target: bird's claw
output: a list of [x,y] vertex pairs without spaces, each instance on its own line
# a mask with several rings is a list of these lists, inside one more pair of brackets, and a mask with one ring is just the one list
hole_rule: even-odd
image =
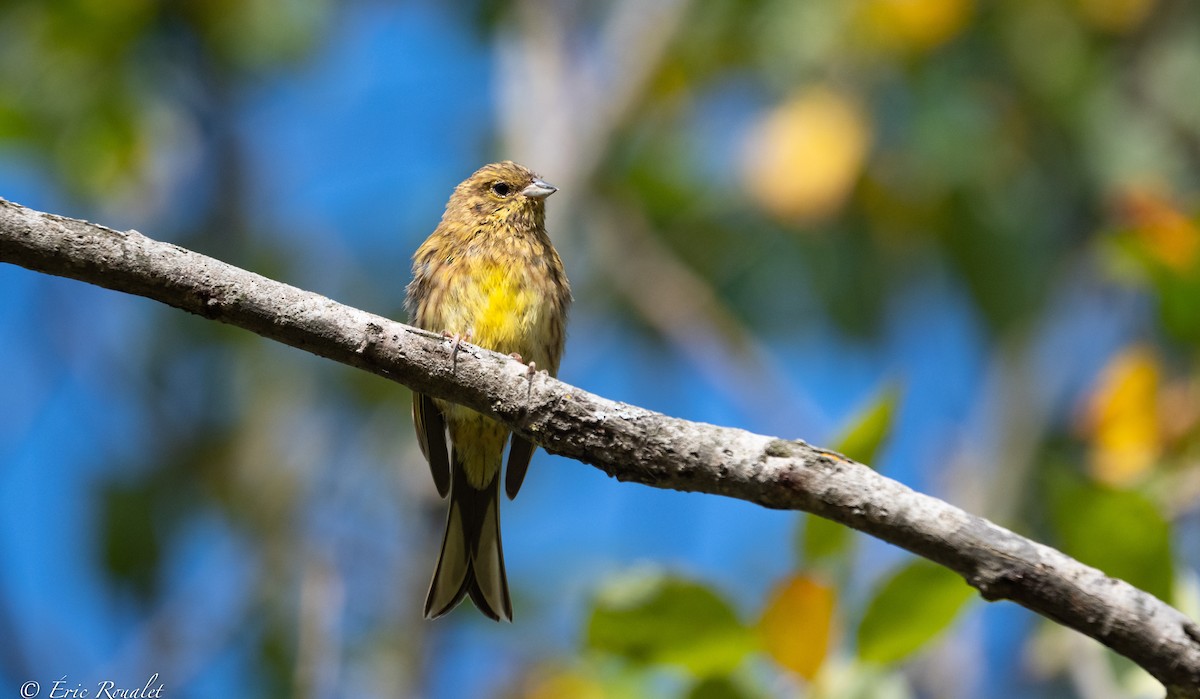
[[[536,361],[530,361],[527,365],[527,374],[532,380],[532,376],[536,373],[537,369]],[[510,357],[524,364],[525,363],[521,354],[516,352],[514,352],[509,354]]]
[[457,357],[464,341],[470,341],[472,334],[469,330],[464,334],[452,333],[448,331],[443,331],[443,337],[452,339],[451,350],[451,356],[452,368],[456,368]]

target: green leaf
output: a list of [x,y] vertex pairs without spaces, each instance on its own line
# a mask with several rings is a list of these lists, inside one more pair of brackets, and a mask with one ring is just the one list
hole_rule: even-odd
[[747,699],[751,697],[728,676],[718,676],[703,679],[696,683],[686,695],[687,699]]
[[894,414],[901,392],[895,383],[886,386],[870,404],[853,418],[839,439],[834,442],[835,450],[856,461],[866,464],[873,462],[881,446],[890,434],[894,419]]
[[748,653],[755,649],[755,639],[749,629],[740,621],[731,605],[709,587],[694,582],[654,573],[648,575],[643,573],[616,581],[602,592],[593,609],[587,628],[586,644],[589,648],[614,654],[640,664],[661,663],[680,666],[700,676],[724,675],[737,667]]
[[1200,315],[1195,312],[1195,300],[1200,294],[1200,276],[1194,275],[1175,277],[1160,277],[1158,284],[1159,293],[1158,297],[1159,309],[1164,328],[1174,337],[1184,342],[1194,345],[1200,343]]
[[[834,449],[852,459],[869,465],[875,458],[880,448],[889,435],[893,424],[896,407],[900,396],[900,390],[894,382],[885,386],[868,406],[857,413],[848,425],[840,438],[834,441]],[[802,530],[799,535],[800,552],[806,565],[819,565],[836,559],[847,551],[853,539],[852,530],[843,525],[812,515],[803,518]]]
[[801,552],[806,565],[813,566],[837,558],[847,550],[852,540],[852,530],[844,525],[813,515],[808,515],[803,518],[803,531],[801,535]]
[[949,626],[963,605],[973,595],[973,590],[956,573],[926,560],[918,559],[903,567],[881,585],[870,602],[858,630],[858,655],[865,661],[880,663],[896,662],[915,652]]
[[105,488],[101,502],[101,519],[99,532],[103,546],[104,562],[114,578],[130,584],[134,592],[142,598],[149,598],[155,593],[157,572],[162,555],[163,543],[159,536],[159,528],[153,517],[156,494],[149,482],[128,485],[112,484]]
[[1170,600],[1173,577],[1169,524],[1154,503],[1139,493],[1072,480],[1059,479],[1052,491],[1052,517],[1065,553],[1165,600]]

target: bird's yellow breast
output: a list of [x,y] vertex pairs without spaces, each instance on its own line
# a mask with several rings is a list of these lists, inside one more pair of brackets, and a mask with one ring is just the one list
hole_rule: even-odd
[[479,284],[476,316],[472,330],[473,342],[503,352],[518,352],[527,351],[531,334],[537,324],[542,304],[541,300],[521,271],[489,261],[480,265],[480,269],[473,274]]
[[459,335],[473,343],[505,354],[518,353],[526,362],[534,361],[544,368],[555,370],[557,356],[551,356],[551,337],[561,337],[561,332],[551,333],[547,294],[552,292],[548,278],[539,278],[538,273],[546,267],[512,255],[483,254],[457,255],[449,264],[455,268],[452,274],[438,275],[442,286],[436,293],[438,303],[425,305],[420,325]]

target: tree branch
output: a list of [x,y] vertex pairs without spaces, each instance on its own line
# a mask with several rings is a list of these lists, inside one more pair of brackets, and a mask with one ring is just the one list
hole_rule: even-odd
[[1166,686],[1170,697],[1200,697],[1200,625],[1159,599],[1052,549],[885,477],[838,454],[798,441],[787,441],[737,429],[690,422],[604,398],[540,374],[529,379],[522,364],[502,355],[465,344],[452,365],[449,341],[437,335],[382,318],[170,244],[154,241],[135,231],[122,232],[79,220],[34,211],[0,199],[0,261],[150,298],[385,377],[416,390],[471,407],[492,416],[551,451],[595,466],[619,480],[737,498],[772,508],[808,511],[870,534],[955,570],[988,600],[1007,599],[1091,637],[1136,662]]

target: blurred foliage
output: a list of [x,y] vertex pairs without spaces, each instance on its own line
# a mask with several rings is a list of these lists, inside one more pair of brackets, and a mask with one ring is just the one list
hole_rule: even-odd
[[1165,600],[1171,600],[1174,575],[1169,524],[1158,506],[1146,496],[1134,491],[1113,489],[1103,485],[1077,481],[1062,477],[1058,471],[1051,471],[1047,490],[1053,523],[1062,551],[1115,577],[1119,577]]
[[[842,436],[833,442],[833,449],[865,465],[873,465],[881,448],[892,430],[900,392],[895,384],[885,387],[875,399],[851,419]],[[808,516],[801,519],[803,525],[800,531],[800,550],[801,560],[811,567],[832,566],[837,567],[848,559],[847,553],[852,541],[852,530],[836,522],[813,516]]]
[[768,600],[759,623],[765,650],[780,666],[795,673],[806,680],[812,681],[821,667],[835,639],[834,618],[836,591],[830,586],[808,576],[798,575],[778,585]]
[[586,643],[589,648],[618,655],[636,663],[676,665],[700,676],[719,675],[729,672],[739,664],[750,646],[747,630],[739,621],[733,608],[714,591],[700,584],[648,574],[610,582],[592,611],[587,627]]
[[104,562],[115,581],[128,583],[137,599],[150,599],[154,597],[163,544],[159,527],[153,516],[156,510],[155,492],[150,484],[135,483],[124,487],[112,485],[102,497],[103,507],[101,537],[105,545]]
[[860,173],[867,150],[870,130],[861,108],[848,99],[824,88],[817,88],[798,95],[768,114],[753,128],[743,169],[746,190],[765,210],[785,222],[805,222],[826,218],[841,209]]
[[[722,208],[724,178],[711,183],[679,171],[678,163],[705,146],[654,120],[639,123],[641,152],[625,195],[639,200],[681,257],[711,278],[750,322],[769,328],[799,320],[780,302],[738,288],[752,280],[722,277],[745,252],[747,240],[772,239],[771,259],[760,259],[757,273],[772,280],[775,299],[789,299],[811,283],[834,321],[855,333],[872,334],[888,296],[912,281],[918,261],[933,253],[966,283],[994,334],[1013,333],[1046,309],[1066,263],[1086,251],[1118,244],[1140,276],[1129,280],[1154,285],[1167,331],[1184,340],[1196,322],[1198,289],[1188,286],[1196,239],[1193,220],[1153,191],[1165,185],[1191,196],[1197,185],[1196,137],[1200,116],[1185,87],[1163,64],[1140,56],[1194,52],[1196,13],[1179,2],[1021,2],[984,5],[962,0],[922,2],[868,1],[849,3],[699,3],[654,88],[650,103],[673,112],[737,70],[757,70],[772,97],[749,127],[739,177],[749,199],[767,214],[757,225]],[[1105,494],[1087,478],[1127,487],[1138,485],[1163,455],[1163,420],[1191,401],[1160,412],[1162,368],[1143,351],[1118,357],[1092,393],[1087,427],[1078,434],[1087,444],[1091,473],[1069,473],[1046,536],[1110,572],[1140,570],[1145,587],[1165,596],[1172,567],[1160,508],[1135,492]],[[958,612],[971,591],[959,579],[926,563],[896,573],[877,595],[861,625],[859,653],[874,660],[894,661],[926,645]],[[843,527],[807,516],[800,545],[804,562],[837,571],[850,566],[852,534]],[[843,451],[874,464],[872,435],[882,434],[867,417],[850,433]],[[1146,547],[1115,545],[1098,557],[1086,547],[1103,548],[1109,528],[1126,528],[1116,543],[1146,537]],[[1140,153],[1122,141],[1171,144]],[[891,403],[884,401],[874,414],[881,424],[890,422]],[[1130,231],[1113,240],[1103,232],[1118,225]],[[1152,88],[1154,100],[1139,92],[1175,80],[1175,89]],[[709,206],[696,215],[697,189]],[[1110,68],[1117,62],[1135,67],[1119,72]]]
[[1135,482],[1151,468],[1162,453],[1161,419],[1158,408],[1161,373],[1158,359],[1149,347],[1137,346],[1128,349],[1113,358],[1099,379],[1088,404],[1083,431],[1087,433],[1091,444],[1089,464],[1092,476],[1098,481],[1115,486],[1124,486]]
[[269,69],[305,56],[318,37],[329,12],[327,0],[260,0],[163,2],[159,0],[64,0],[57,2],[10,0],[0,4],[0,141],[34,147],[69,191],[83,197],[134,200],[139,192],[153,191],[164,158],[179,150],[208,115],[188,112],[189,102],[196,103],[195,79],[222,81],[248,71]]
[[946,628],[956,616],[964,603],[974,595],[974,591],[955,573],[927,560],[916,560],[897,571],[880,585],[864,614],[858,630],[857,646],[859,655],[864,661],[880,663],[893,663],[905,658],[924,646]]
[[833,449],[854,460],[867,465],[874,463],[881,448],[893,429],[897,407],[900,400],[900,389],[895,385],[889,385],[884,388],[876,398],[857,415],[853,417],[841,437],[835,440]]
[[1117,231],[1104,241],[1105,258],[1115,276],[1134,284],[1144,285],[1153,289],[1163,329],[1178,341],[1190,345],[1200,344],[1200,317],[1195,311],[1194,300],[1200,297],[1200,266],[1197,262],[1197,251],[1200,247],[1200,206],[1189,213],[1161,194],[1139,189],[1124,193],[1118,204],[1113,227]]

